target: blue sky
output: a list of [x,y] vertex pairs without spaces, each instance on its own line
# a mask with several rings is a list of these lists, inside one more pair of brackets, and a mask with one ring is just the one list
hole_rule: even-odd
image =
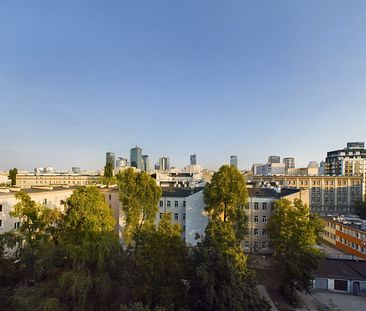
[[250,168],[252,163],[265,162],[269,155],[294,156],[298,165],[305,165],[312,160],[322,161],[328,150],[344,147],[347,141],[366,141],[366,1],[214,1],[175,1],[171,0],[121,1],[5,1],[0,2],[0,114],[1,118],[0,169],[18,168],[29,169],[38,166],[51,166],[65,170],[73,166],[96,169],[104,165],[106,150],[129,158],[129,149],[137,144],[155,161],[162,155],[170,156],[172,164],[179,167],[188,164],[190,153],[197,153],[199,164],[214,169],[229,161],[230,154],[238,155],[240,168]]

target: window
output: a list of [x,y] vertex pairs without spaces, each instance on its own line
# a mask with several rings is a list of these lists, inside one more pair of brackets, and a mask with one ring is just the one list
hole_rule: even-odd
[[259,208],[259,204],[260,203],[256,202],[254,204],[254,210],[258,210]]
[[262,208],[263,210],[267,210],[267,203],[262,203]]
[[267,235],[267,230],[265,229],[262,230],[262,235],[266,237]]
[[163,200],[160,200],[159,202],[159,206],[162,207],[163,207]]
[[47,199],[44,199],[43,201],[43,205],[47,205]]
[[253,232],[254,236],[258,236],[259,235],[259,231],[258,228],[255,228]]
[[2,219],[0,219],[0,227],[2,227]]
[[177,221],[179,217],[178,213],[174,213],[174,220],[176,220]]
[[245,209],[248,210],[249,210],[249,204],[247,202],[245,205]]
[[109,194],[109,200],[113,199],[112,198],[111,194]]
[[264,250],[267,250],[267,242],[262,242],[262,246],[260,247]]
[[275,204],[275,202],[271,202],[271,210],[274,210]]
[[0,204],[0,212],[4,211],[3,210],[2,204]]
[[265,223],[267,223],[267,216],[263,216],[262,218],[262,222]]
[[175,207],[178,207],[178,201],[175,201]]
[[183,201],[183,207],[186,207],[186,201]]
[[257,215],[255,216],[254,217],[254,223],[258,223],[258,215]]
[[184,213],[183,216],[183,220],[187,219],[186,218],[186,213]]
[[249,249],[249,241],[244,241],[244,247],[245,249]]
[[258,242],[254,242],[253,245],[253,251],[257,251],[258,249]]
[[167,201],[167,207],[171,207],[171,201]]
[[161,219],[163,215],[163,213],[159,213],[159,219]]
[[15,224],[14,222],[14,229],[19,229],[20,227],[20,222],[16,222]]

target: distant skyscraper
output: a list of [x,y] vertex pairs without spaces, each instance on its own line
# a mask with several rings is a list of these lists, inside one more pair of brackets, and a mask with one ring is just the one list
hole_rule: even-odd
[[195,154],[191,155],[190,156],[190,165],[197,165],[197,155]]
[[143,170],[146,172],[150,171],[150,163],[149,156],[147,155],[142,155],[143,165]]
[[159,160],[159,169],[162,171],[169,170],[170,168],[170,164],[169,157],[161,157]]
[[230,155],[230,165],[236,168],[238,167],[238,159],[236,155],[232,155],[231,157]]
[[295,168],[295,159],[292,157],[285,157],[287,158],[283,158],[283,162],[285,165],[285,167],[286,169],[291,168]]
[[143,163],[142,154],[142,150],[140,147],[136,146],[136,147],[130,149],[130,163],[131,167],[134,167],[138,169],[143,170]]
[[115,154],[111,152],[107,152],[106,155],[106,164],[109,164],[107,163],[111,164],[113,169],[115,168]]
[[271,155],[270,157],[269,155],[268,162],[269,163],[280,163],[280,158],[279,156],[275,156]]

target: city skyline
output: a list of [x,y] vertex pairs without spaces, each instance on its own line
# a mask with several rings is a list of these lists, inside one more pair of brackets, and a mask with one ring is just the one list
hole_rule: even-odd
[[0,38],[2,42],[0,53],[0,98],[2,143],[0,147],[0,170],[6,170],[13,167],[30,170],[41,165],[65,169],[77,166],[87,170],[103,168],[107,150],[129,159],[129,148],[139,144],[154,162],[163,155],[168,155],[173,166],[182,167],[189,164],[189,154],[197,154],[201,166],[212,169],[228,163],[230,155],[237,155],[239,169],[249,169],[253,163],[265,163],[269,155],[295,158],[297,167],[305,166],[308,162],[325,160],[327,151],[343,148],[347,141],[365,141],[366,124],[363,119],[366,109],[366,79],[365,2],[353,2],[352,6],[342,1],[321,2],[301,1],[283,1],[281,6],[266,2],[175,1],[109,2],[78,2],[34,1],[1,1],[0,6]]
[[[360,144],[364,146],[364,141],[347,141],[343,145],[324,152],[324,157],[320,159],[309,160],[303,164],[298,165],[297,158],[295,157],[289,157],[285,155],[275,155],[277,156],[269,155],[267,159],[266,156],[262,157],[262,158],[267,160],[253,162],[244,167],[240,167],[240,159],[235,155],[228,156],[227,161],[220,164],[219,167],[213,168],[208,167],[199,161],[197,161],[197,154],[187,156],[186,163],[180,166],[170,164],[170,157],[165,155],[163,156],[159,156],[155,159],[151,158],[149,154],[141,155],[141,165],[145,165],[143,158],[145,157],[148,162],[149,160],[149,166],[151,166],[150,160],[158,164],[164,158],[168,159],[169,167],[181,169],[192,164],[192,156],[194,156],[197,165],[201,166],[204,169],[216,170],[223,165],[233,165],[233,159],[235,158],[234,162],[237,163],[238,169],[243,170],[252,170],[252,165],[260,165],[268,163],[271,163],[271,158],[279,158],[280,164],[290,160],[294,162],[292,167],[301,168],[315,163],[319,164],[326,161],[328,153],[342,151],[348,149],[348,146],[354,144]],[[103,169],[106,163],[112,163],[110,159],[114,158],[114,165],[115,167],[117,162],[122,160],[127,161],[128,166],[135,166],[135,164],[131,165],[126,158],[124,153],[122,154],[116,153],[112,151],[106,151],[104,157],[104,161],[101,162],[101,166],[96,168],[86,167],[81,167],[82,170],[99,170]],[[21,167],[17,167],[18,169],[32,171],[37,168],[52,168],[58,170],[63,170],[67,171],[76,167],[80,168],[79,166],[68,167],[64,166],[61,167],[43,164],[29,168]],[[129,149],[130,154],[135,148],[139,149],[141,154],[145,153],[142,147],[136,145]],[[6,171],[7,169],[0,167],[0,171]]]

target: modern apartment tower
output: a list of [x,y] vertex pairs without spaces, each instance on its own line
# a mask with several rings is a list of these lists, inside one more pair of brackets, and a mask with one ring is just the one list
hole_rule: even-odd
[[170,169],[170,164],[169,157],[164,157],[166,156],[159,158],[159,168],[161,171],[165,171]]
[[111,152],[107,152],[106,155],[106,164],[111,164],[111,165],[114,170],[115,166],[115,154]]
[[232,155],[231,157],[230,155],[230,165],[236,168],[238,167],[238,159],[236,155]]
[[283,162],[285,165],[285,167],[286,169],[291,168],[295,168],[295,158],[291,157],[285,157],[287,158],[283,158]]
[[348,142],[346,148],[338,150],[327,152],[327,156],[325,160],[324,167],[324,175],[329,176],[360,176],[366,173],[366,151],[364,142]]
[[138,169],[143,170],[143,165],[142,152],[142,148],[135,146],[135,147],[130,149],[130,163],[131,167],[134,167]]
[[196,154],[192,154],[191,156],[190,154],[190,165],[197,165],[197,155]]

